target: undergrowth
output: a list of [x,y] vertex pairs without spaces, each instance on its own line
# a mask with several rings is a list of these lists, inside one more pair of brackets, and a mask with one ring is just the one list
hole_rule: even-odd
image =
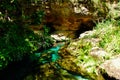
[[0,22],[0,69],[4,68],[5,67],[10,63],[14,61],[18,61],[22,60],[24,56],[33,55],[35,51],[38,51],[36,50],[40,51],[45,49],[51,46],[52,46],[53,42],[50,36],[48,35],[47,34],[45,30],[43,34],[42,32],[41,35],[34,34],[34,32],[30,30],[29,30],[27,26],[19,25],[15,23],[11,22]]
[[120,36],[119,38],[120,34],[120,28],[119,21],[111,20],[107,20],[109,21],[105,21],[103,22],[98,24],[96,28],[95,27],[96,33],[93,35],[95,35],[99,38],[100,38],[101,41],[99,43],[99,47],[101,47],[108,52],[111,56],[114,55],[118,55],[120,52],[120,48],[119,50],[120,46]]

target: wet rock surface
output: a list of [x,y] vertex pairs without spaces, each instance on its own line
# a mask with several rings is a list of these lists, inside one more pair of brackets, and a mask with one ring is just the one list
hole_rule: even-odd
[[74,33],[75,34],[73,31],[55,31],[55,32],[51,34],[51,37],[57,42],[67,41],[70,40],[70,39],[75,37]]

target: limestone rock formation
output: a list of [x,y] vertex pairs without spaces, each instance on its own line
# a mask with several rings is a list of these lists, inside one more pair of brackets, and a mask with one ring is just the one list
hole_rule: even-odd
[[101,65],[101,69],[105,72],[106,72],[109,77],[112,77],[116,79],[117,80],[119,80],[120,78],[120,56],[116,57],[112,59],[106,61],[102,64]]
[[57,4],[57,2],[55,3],[51,3],[50,13],[46,13],[45,17],[43,18],[46,19],[42,22],[52,29],[56,31],[71,31],[75,32],[72,34],[77,34],[75,33],[79,34],[87,30],[89,30],[93,29],[94,24],[95,25],[94,21],[96,20],[94,16],[90,14],[89,13],[88,15],[89,11],[85,6],[81,5],[80,10],[80,13],[78,13],[79,11],[77,11],[78,9],[73,7],[75,6],[69,1],[68,2],[64,1],[63,3]]

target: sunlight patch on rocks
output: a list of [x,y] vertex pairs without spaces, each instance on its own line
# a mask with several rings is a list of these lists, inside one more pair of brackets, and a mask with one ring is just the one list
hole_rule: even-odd
[[119,57],[112,59],[104,62],[101,66],[102,69],[106,71],[104,72],[108,72],[106,73],[111,77],[113,77],[119,80],[120,78],[120,57]]

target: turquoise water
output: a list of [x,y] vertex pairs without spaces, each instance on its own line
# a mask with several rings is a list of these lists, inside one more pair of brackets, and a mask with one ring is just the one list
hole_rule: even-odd
[[[50,62],[54,62],[60,58],[59,54],[58,56],[58,50],[61,49],[59,48],[65,44],[57,44],[57,46],[55,46],[49,49],[42,52],[36,53],[35,52],[35,56],[40,57],[41,61],[40,59],[40,62],[45,63]],[[41,58],[42,54],[48,54],[49,57],[46,56],[46,58],[42,58],[42,56]]]
[[83,76],[78,75],[72,75],[78,80],[90,80],[82,77]]
[[[52,58],[43,60],[43,63],[49,62],[46,60],[52,61],[50,62],[54,62],[60,58],[60,56],[58,54],[59,49],[65,44],[58,44],[58,45],[49,49],[44,52],[43,53],[49,53],[47,52],[51,53],[51,57]],[[82,77],[83,76],[77,75],[70,73],[72,75],[78,80],[90,80]],[[42,53],[39,53],[36,53],[36,56],[40,57]]]
[[54,62],[60,58],[59,54],[58,56],[58,51],[62,45],[58,44],[60,45],[55,46],[57,47],[53,47],[49,50],[53,52],[52,56],[52,60],[51,58],[52,62]]

